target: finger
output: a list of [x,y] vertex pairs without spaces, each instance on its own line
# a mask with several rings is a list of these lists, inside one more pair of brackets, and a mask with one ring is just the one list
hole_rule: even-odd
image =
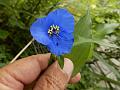
[[39,79],[35,86],[36,87],[32,90],[64,90],[66,86],[67,82],[68,83],[72,73],[73,69],[73,65],[72,61],[68,60],[70,59],[65,59],[64,62],[64,66],[63,70],[61,69],[60,68],[60,67],[57,62],[53,63]]
[[[28,84],[30,83],[37,78],[37,77],[40,73],[40,72],[46,68],[47,68],[49,57],[50,59],[50,54],[38,54],[40,55],[35,55],[25,58],[22,59],[17,61],[14,63],[10,64],[5,67],[4,66],[1,70],[0,68],[0,82],[5,84],[6,85],[11,87],[18,88],[23,87],[23,84]],[[16,90],[18,90],[17,88]]]
[[72,77],[69,82],[69,83],[74,84],[80,81],[81,77],[80,73],[76,74],[76,76]]

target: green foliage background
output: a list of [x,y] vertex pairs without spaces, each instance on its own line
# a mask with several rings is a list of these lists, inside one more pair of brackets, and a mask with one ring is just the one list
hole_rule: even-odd
[[[120,33],[120,1],[118,0],[0,0],[0,67],[1,67],[9,63],[9,61],[13,59],[14,57],[32,38],[29,31],[29,28],[31,24],[35,19],[39,17],[43,17],[49,13],[51,11],[57,8],[67,8],[74,16],[76,21],[75,32],[75,41],[73,49],[71,54],[65,56],[72,59],[76,67],[74,73],[81,72],[82,77],[80,82],[74,85],[69,84],[71,85],[68,86],[68,90],[119,90],[120,88]],[[32,45],[18,58],[22,58],[31,55],[39,53],[44,53],[48,52],[46,48],[36,42],[32,43]],[[99,62],[100,62],[109,69],[109,71],[113,73],[115,78],[108,77],[108,75],[104,72],[103,67]],[[89,8],[89,12],[88,14],[88,10]]]

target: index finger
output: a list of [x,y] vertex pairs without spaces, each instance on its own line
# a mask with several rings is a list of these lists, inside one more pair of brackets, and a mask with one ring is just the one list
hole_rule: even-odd
[[50,59],[50,54],[38,54],[40,55],[36,55],[30,56],[26,58],[24,58],[15,62],[15,63],[10,64],[6,66],[1,69],[0,70],[0,77],[4,78],[3,77],[6,79],[6,78],[11,80],[10,77],[15,79],[15,80],[23,83],[24,84],[28,84],[35,80],[40,73],[40,72],[46,68],[47,68],[49,59]]

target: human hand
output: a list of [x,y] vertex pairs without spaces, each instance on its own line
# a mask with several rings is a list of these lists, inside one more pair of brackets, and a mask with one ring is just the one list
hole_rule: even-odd
[[75,77],[71,78],[70,78],[72,73],[73,67],[73,66],[72,62],[68,59],[64,59],[64,66],[63,71],[60,67],[57,62],[53,63],[52,65],[48,67],[48,62],[50,58],[50,54],[38,54],[40,55],[35,55],[24,58],[6,66],[0,69],[0,90],[25,90],[25,87],[33,82],[35,82],[34,83],[31,90],[64,90],[68,82],[69,83],[75,83],[79,81],[80,79],[80,74],[77,74]]

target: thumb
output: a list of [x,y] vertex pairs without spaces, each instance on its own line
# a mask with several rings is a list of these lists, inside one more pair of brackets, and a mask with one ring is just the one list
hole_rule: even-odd
[[61,69],[57,62],[53,63],[43,74],[38,80],[33,90],[64,90],[67,84],[68,83],[72,73],[73,69],[73,65],[72,61],[66,58],[64,60],[64,65],[63,70]]

